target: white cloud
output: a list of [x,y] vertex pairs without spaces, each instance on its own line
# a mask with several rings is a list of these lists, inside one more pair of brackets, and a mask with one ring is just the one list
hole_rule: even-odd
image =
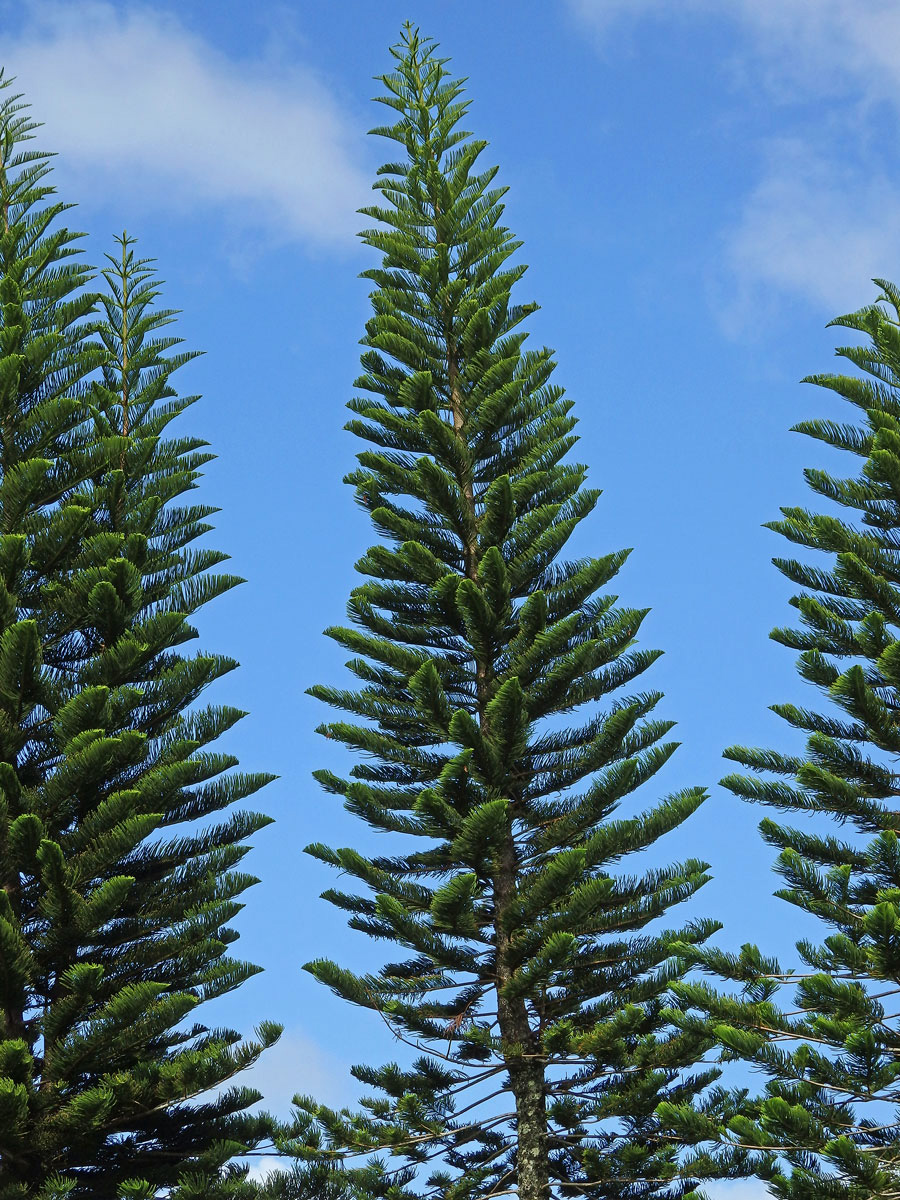
[[737,1180],[725,1180],[711,1181],[703,1185],[703,1193],[712,1200],[770,1200],[772,1194],[761,1180],[754,1179],[741,1179]]
[[285,1165],[284,1160],[271,1156],[266,1156],[261,1159],[251,1161],[249,1175],[249,1179],[260,1182],[264,1182],[270,1174],[288,1169]]
[[[359,1086],[350,1073],[350,1065],[331,1054],[310,1039],[300,1034],[284,1033],[276,1044],[262,1055],[255,1066],[244,1073],[235,1082],[254,1088],[264,1095],[258,1107],[283,1118],[289,1117],[294,1094],[311,1095],[318,1101],[333,1108],[354,1107]],[[260,1158],[250,1158],[250,1179],[262,1181],[273,1172],[291,1170],[292,1161],[267,1154]],[[738,1196],[737,1200],[753,1200]]]
[[886,175],[872,174],[817,154],[800,140],[784,139],[768,145],[767,161],[760,181],[745,199],[739,221],[724,233],[723,267],[739,281],[738,289],[726,306],[727,317],[738,329],[745,324],[761,293],[769,289],[809,300],[832,316],[851,311],[875,299],[872,277],[896,274],[900,240],[900,194]]
[[[801,297],[832,316],[875,298],[869,279],[874,275],[896,274],[900,231],[900,187],[891,174],[890,159],[872,136],[874,105],[886,105],[900,118],[900,8],[894,0],[732,0],[725,6],[718,0],[567,0],[572,12],[596,31],[601,45],[611,45],[622,30],[643,20],[731,22],[739,28],[736,54],[723,66],[758,98],[760,91],[775,108],[782,136],[758,138],[754,148],[762,168],[757,182],[735,206],[734,215],[709,243],[720,258],[709,269],[722,280],[717,292],[728,299],[717,308],[733,332],[741,329],[767,296]],[[821,100],[813,118],[794,101]]]
[[697,6],[719,14],[726,12],[741,23],[754,40],[755,51],[770,62],[776,80],[791,82],[814,94],[837,92],[850,87],[866,98],[898,102],[897,85],[900,80],[900,64],[894,51],[900,39],[900,9],[893,0],[783,0],[738,0],[730,7],[723,8],[707,0],[691,0]]
[[285,240],[332,244],[349,241],[359,222],[354,212],[369,191],[357,161],[361,152],[335,99],[308,68],[263,60],[237,62],[225,56],[169,15],[146,7],[118,7],[103,0],[52,0],[31,5],[21,34],[3,39],[2,62],[31,101],[35,117],[45,123],[40,143],[58,151],[89,199],[105,192],[141,208],[180,209],[216,216]]
[[890,95],[896,101],[895,86],[900,77],[900,64],[895,51],[900,35],[900,10],[894,0],[731,0],[726,5],[720,0],[566,0],[572,13],[606,38],[618,27],[649,17],[681,21],[704,17],[738,24],[751,40],[747,47],[778,63],[779,72],[818,90],[840,88],[852,81],[872,94]]
[[[350,1064],[341,1060],[301,1033],[284,1033],[276,1043],[261,1055],[256,1064],[200,1096],[200,1100],[210,1099],[235,1086],[253,1088],[263,1096],[252,1111],[267,1111],[282,1119],[290,1118],[294,1095],[307,1095],[332,1108],[355,1107],[358,1096],[358,1085],[350,1073]],[[261,1157],[247,1156],[243,1161],[250,1165],[250,1179],[264,1180],[272,1171],[291,1170],[292,1161],[264,1152]]]
[[289,1115],[293,1096],[297,1094],[311,1095],[318,1101],[331,1107],[352,1106],[356,1098],[358,1085],[350,1074],[350,1064],[342,1061],[302,1034],[284,1033],[276,1044],[262,1055],[254,1067],[241,1074],[239,1081],[241,1085],[254,1088],[264,1095],[259,1106],[284,1118]]
[[[575,16],[588,24],[599,34],[606,35],[623,17],[633,22],[646,15],[665,11],[668,7],[674,11],[681,6],[666,0],[568,0],[568,5]],[[694,0],[683,0],[683,4],[691,5]]]

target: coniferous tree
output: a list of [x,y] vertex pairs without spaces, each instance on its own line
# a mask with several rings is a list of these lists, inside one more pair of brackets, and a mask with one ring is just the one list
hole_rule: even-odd
[[239,813],[204,822],[258,788],[268,777],[230,773],[234,759],[210,747],[242,714],[229,706],[196,706],[203,689],[235,665],[218,654],[188,652],[196,610],[238,581],[212,571],[223,555],[193,546],[212,510],[186,500],[209,456],[195,437],[169,437],[168,425],[192,402],[172,390],[171,373],[190,358],[164,331],[173,314],[154,307],[157,291],[148,262],[135,259],[129,238],[108,264],[102,296],[89,290],[90,272],[75,256],[78,237],[58,223],[66,206],[52,199],[47,156],[31,148],[34,124],[7,81],[0,79],[0,1055],[0,1195],[1,1199],[240,1195],[251,1190],[231,1159],[262,1141],[267,1122],[244,1111],[258,1094],[236,1087],[202,1098],[256,1058],[278,1029],[264,1024],[256,1042],[195,1022],[196,1006],[241,984],[256,968],[228,957],[240,895],[253,880],[235,869],[265,817]]
[[766,819],[761,824],[762,837],[779,851],[777,870],[786,883],[777,895],[823,922],[828,931],[821,944],[806,939],[797,944],[801,965],[786,971],[751,945],[736,956],[703,949],[694,956],[713,973],[744,984],[743,994],[723,995],[703,984],[680,985],[687,1030],[712,1026],[729,1055],[752,1063],[769,1076],[766,1088],[742,1116],[726,1122],[674,1108],[663,1113],[671,1126],[692,1140],[717,1142],[724,1157],[735,1147],[753,1147],[757,1169],[786,1200],[840,1200],[896,1195],[900,1182],[900,779],[897,773],[900,737],[900,290],[880,279],[877,303],[831,323],[865,335],[864,343],[837,349],[861,374],[815,374],[806,381],[831,390],[854,406],[856,418],[844,424],[829,420],[806,420],[795,429],[858,459],[858,470],[844,479],[817,468],[804,473],[814,493],[841,508],[828,513],[788,507],[771,527],[802,548],[828,555],[774,560],[779,569],[802,589],[793,599],[800,627],[774,630],[773,639],[799,652],[798,670],[829,702],[825,712],[782,703],[773,710],[807,735],[805,753],[733,747],[725,755],[762,775],[731,774],[723,782],[740,796],[786,812],[819,817],[807,829]]
[[[669,950],[673,938],[701,943],[717,925],[703,919],[670,931],[651,924],[696,891],[708,877],[702,861],[620,869],[620,859],[646,849],[696,811],[705,793],[695,787],[619,817],[615,811],[665,764],[676,746],[665,739],[673,723],[654,716],[658,692],[623,693],[657,659],[657,651],[633,648],[644,615],[602,592],[628,553],[564,560],[561,551],[598,501],[583,466],[566,459],[576,440],[570,402],[552,381],[552,352],[526,349],[523,323],[536,307],[510,297],[525,268],[510,261],[520,245],[501,223],[504,191],[480,159],[486,144],[460,129],[468,105],[433,45],[408,26],[379,100],[392,110],[393,123],[374,131],[394,142],[398,157],[378,172],[382,204],[362,211],[379,224],[362,236],[383,260],[364,274],[375,285],[350,429],[367,443],[349,480],[382,539],[356,565],[365,578],[348,602],[352,626],[327,631],[351,655],[357,689],[317,686],[311,693],[349,715],[321,731],[367,757],[344,778],[326,769],[316,777],[354,813],[397,845],[394,854],[312,846],[309,852],[361,884],[358,891],[326,893],[358,929],[397,948],[398,958],[366,977],[324,959],[307,968],[346,1000],[378,1012],[401,1043],[420,1053],[411,1065],[361,1066],[353,1074],[376,1091],[361,1114],[337,1113],[302,1098],[291,1152],[345,1164],[351,1182],[367,1193],[461,1198],[516,1193],[529,1200],[557,1195],[676,1196],[691,1189],[710,1164],[701,1158],[687,1168],[654,1117],[659,1101],[691,1099],[716,1076],[699,1063],[709,1039],[668,1027],[663,1015],[669,983],[680,971]],[[355,1154],[388,1153],[356,1168]]]

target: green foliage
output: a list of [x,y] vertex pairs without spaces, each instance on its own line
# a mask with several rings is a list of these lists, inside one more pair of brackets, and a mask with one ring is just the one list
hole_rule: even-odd
[[[840,508],[840,517],[791,507],[771,527],[804,549],[825,553],[828,561],[775,559],[781,571],[802,589],[793,599],[800,625],[774,631],[774,639],[799,651],[798,668],[829,702],[824,713],[781,704],[774,710],[807,736],[805,753],[790,756],[766,750],[733,747],[725,755],[760,775],[731,774],[724,782],[737,794],[778,808],[833,819],[831,833],[821,818],[810,831],[763,820],[762,835],[779,851],[780,897],[822,921],[829,931],[822,944],[798,943],[801,966],[788,973],[748,945],[738,957],[704,950],[694,955],[709,971],[744,985],[742,995],[722,997],[709,987],[680,985],[684,1028],[698,1031],[711,1023],[729,1055],[760,1066],[770,1079],[764,1094],[705,1134],[723,1146],[756,1146],[758,1168],[784,1200],[854,1200],[891,1195],[900,1183],[898,997],[900,993],[900,784],[897,777],[900,638],[900,291],[879,279],[882,294],[874,304],[834,322],[864,336],[863,342],[836,351],[860,370],[858,375],[822,374],[807,381],[839,394],[858,410],[856,425],[807,420],[797,430],[857,458],[858,473],[846,479],[813,469],[805,473],[813,492]],[[665,1117],[682,1133],[693,1115],[670,1110]]]
[[5,1200],[60,1197],[245,1196],[245,1171],[227,1164],[265,1137],[266,1122],[245,1112],[257,1093],[234,1087],[212,1094],[277,1038],[278,1028],[264,1023],[254,1040],[195,1022],[197,1006],[241,984],[256,968],[229,957],[231,922],[252,879],[236,869],[264,816],[238,812],[211,826],[204,820],[257,790],[267,777],[232,774],[233,758],[210,747],[242,714],[227,707],[198,707],[203,689],[235,665],[219,654],[186,652],[197,609],[238,581],[209,572],[224,556],[193,546],[211,509],[184,501],[209,455],[197,439],[168,436],[168,425],[190,402],[173,391],[171,373],[190,358],[164,331],[173,314],[153,306],[158,293],[148,260],[137,260],[127,236],[103,273],[102,294],[88,290],[89,271],[76,256],[78,237],[57,223],[66,206],[51,199],[46,156],[28,147],[34,127],[19,99],[0,76],[0,1197]]
[[344,777],[322,770],[318,780],[398,850],[369,856],[351,849],[308,848],[343,873],[349,888],[325,893],[355,928],[398,948],[400,959],[365,977],[323,959],[307,968],[342,998],[377,1012],[416,1060],[411,1065],[359,1066],[354,1074],[374,1092],[361,1113],[334,1112],[301,1097],[298,1119],[283,1148],[307,1161],[345,1163],[346,1179],[364,1195],[473,1197],[515,1190],[525,1198],[585,1194],[678,1196],[694,1187],[711,1166],[702,1155],[686,1163],[654,1115],[661,1101],[690,1103],[717,1074],[698,1064],[711,1038],[672,1028],[664,1016],[671,981],[682,973],[671,942],[701,943],[717,925],[703,921],[664,931],[656,921],[695,893],[708,877],[702,861],[620,871],[619,859],[647,848],[695,811],[705,794],[694,788],[662,800],[639,817],[615,818],[616,807],[658,772],[676,747],[665,739],[672,723],[652,717],[658,693],[625,694],[658,655],[633,646],[645,614],[603,593],[627,554],[566,561],[563,548],[598,500],[582,466],[566,459],[576,440],[570,402],[554,381],[551,351],[527,349],[523,323],[536,306],[512,302],[512,290],[526,269],[513,260],[519,244],[501,223],[505,190],[480,160],[486,145],[460,129],[468,104],[433,47],[408,26],[380,98],[395,122],[374,131],[397,144],[398,159],[379,171],[380,203],[363,211],[376,223],[362,237],[383,259],[365,274],[374,287],[350,429],[367,444],[349,480],[381,539],[356,565],[364,579],[349,598],[350,625],[327,631],[350,654],[356,689],[319,686],[312,693],[344,714],[321,732],[366,756]]

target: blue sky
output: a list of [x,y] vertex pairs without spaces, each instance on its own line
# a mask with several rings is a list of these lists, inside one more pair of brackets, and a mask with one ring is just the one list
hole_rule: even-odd
[[624,603],[652,606],[643,639],[667,652],[652,674],[685,745],[665,771],[666,791],[699,781],[714,787],[706,808],[657,852],[707,856],[716,875],[692,910],[722,916],[725,945],[753,940],[786,956],[802,930],[795,912],[772,898],[771,856],[754,832],[760,816],[716,787],[726,744],[794,744],[767,704],[806,697],[787,651],[766,640],[770,627],[789,620],[788,589],[768,560],[784,548],[760,525],[783,505],[806,502],[802,466],[832,464],[824,449],[787,432],[798,419],[837,411],[827,395],[797,382],[808,372],[830,369],[836,337],[825,321],[875,298],[871,275],[900,278],[897,125],[900,114],[900,9],[880,0],[529,0],[490,3],[456,0],[158,3],[0,3],[0,62],[17,75],[44,127],[41,144],[60,152],[55,179],[96,262],[124,227],[159,261],[167,304],[183,310],[180,333],[207,354],[183,371],[182,387],[205,396],[186,419],[217,451],[202,497],[222,507],[214,539],[249,583],[208,610],[200,628],[206,644],[239,657],[243,668],[220,686],[218,696],[251,711],[230,742],[246,766],[280,773],[259,803],[278,823],[258,837],[251,868],[262,878],[240,920],[243,953],[266,971],[220,1006],[219,1018],[247,1027],[264,1015],[286,1023],[285,1040],[254,1077],[276,1105],[307,1089],[332,1103],[353,1100],[349,1063],[393,1050],[375,1017],[350,1010],[300,971],[302,961],[326,953],[362,970],[379,956],[316,896],[331,881],[301,850],[311,840],[366,845],[366,836],[308,777],[314,766],[337,765],[336,751],[312,733],[323,714],[303,692],[311,683],[341,678],[342,653],[319,632],[339,620],[369,529],[340,478],[351,467],[355,444],[342,429],[367,308],[363,270],[373,257],[354,240],[374,169],[387,152],[365,133],[382,115],[369,101],[404,19],[438,39],[474,98],[469,127],[488,140],[509,192],[507,222],[525,240],[523,297],[540,301],[531,336],[557,348],[560,379],[576,402],[583,458],[604,495],[575,550],[635,549],[618,586]]

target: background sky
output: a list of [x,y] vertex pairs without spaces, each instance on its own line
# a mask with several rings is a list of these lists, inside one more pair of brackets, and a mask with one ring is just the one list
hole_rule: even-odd
[[394,0],[108,2],[0,3],[0,61],[19,81],[44,127],[39,144],[59,152],[55,181],[96,263],[125,227],[159,263],[167,305],[184,310],[179,332],[206,355],[182,371],[181,388],[204,393],[184,424],[208,438],[219,457],[203,483],[202,500],[223,506],[210,544],[227,550],[247,583],[202,616],[203,642],[242,661],[216,694],[251,713],[228,743],[247,767],[281,775],[258,801],[277,823],[258,836],[249,863],[262,882],[248,896],[239,949],[266,971],[219,1005],[215,1019],[248,1029],[263,1016],[285,1023],[284,1040],[249,1077],[282,1110],[297,1090],[336,1104],[354,1101],[350,1063],[397,1053],[375,1015],[352,1010],[301,971],[302,962],[325,954],[363,971],[381,956],[317,895],[332,879],[301,851],[311,840],[366,846],[372,839],[309,779],[314,766],[341,766],[338,750],[312,732],[325,713],[304,689],[342,678],[343,653],[319,631],[339,621],[370,528],[341,480],[357,449],[343,426],[367,310],[367,284],[357,276],[374,258],[354,240],[375,168],[389,152],[365,132],[384,117],[370,98],[404,19],[418,22],[469,79],[470,129],[486,139],[510,191],[506,216],[531,267],[519,296],[541,302],[530,336],[558,350],[558,378],[575,400],[582,438],[578,453],[605,494],[574,548],[576,554],[635,547],[617,587],[624,603],[652,608],[642,640],[667,651],[646,682],[667,692],[660,712],[678,720],[683,747],[665,770],[664,789],[705,782],[713,792],[700,814],[656,849],[657,862],[692,853],[709,859],[715,876],[690,911],[723,919],[722,945],[753,941],[791,961],[791,945],[806,929],[793,909],[772,898],[771,854],[755,832],[761,814],[716,786],[727,744],[796,744],[768,704],[812,699],[795,676],[791,653],[766,639],[771,626],[790,621],[789,588],[768,561],[786,547],[760,526],[784,505],[807,503],[802,467],[835,465],[830,452],[787,431],[801,418],[841,414],[828,393],[798,383],[809,372],[828,370],[843,333],[825,322],[876,298],[871,276],[900,277],[900,201],[897,127],[900,110],[900,8],[891,0]]

